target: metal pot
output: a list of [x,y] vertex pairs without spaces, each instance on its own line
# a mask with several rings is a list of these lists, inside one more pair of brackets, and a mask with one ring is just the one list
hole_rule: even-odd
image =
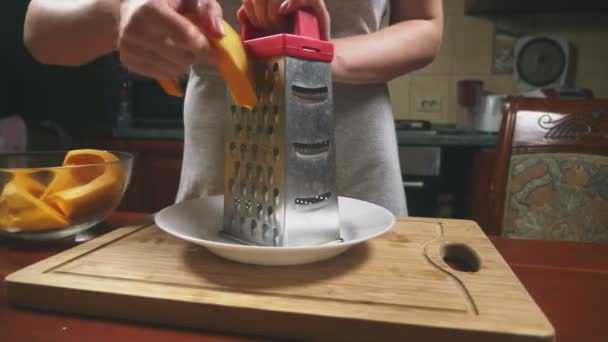
[[506,95],[487,94],[482,96],[476,115],[474,115],[473,124],[474,129],[482,132],[495,133],[499,131],[501,123]]

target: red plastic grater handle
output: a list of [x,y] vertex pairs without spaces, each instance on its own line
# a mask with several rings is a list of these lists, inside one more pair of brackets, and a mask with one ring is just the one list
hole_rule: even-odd
[[240,21],[242,22],[241,35],[243,41],[250,54],[256,57],[263,57],[290,56],[313,60],[325,61],[328,62],[333,60],[334,50],[333,44],[320,38],[319,22],[317,17],[311,12],[307,10],[301,9],[295,12],[292,18],[293,26],[293,33],[285,33],[270,35],[266,35],[251,24],[243,10],[240,14]]
[[304,10],[298,10],[294,16],[294,26],[293,30],[294,35],[306,37],[317,40],[321,40],[320,34],[318,18],[312,13],[308,11]]

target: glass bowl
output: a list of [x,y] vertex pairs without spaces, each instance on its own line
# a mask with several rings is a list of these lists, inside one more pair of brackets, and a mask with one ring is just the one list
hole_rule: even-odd
[[81,232],[94,226],[105,219],[118,206],[129,183],[134,159],[132,154],[124,152],[85,149],[81,150],[44,152],[31,152],[0,155],[0,235],[29,240],[49,240],[60,239]]

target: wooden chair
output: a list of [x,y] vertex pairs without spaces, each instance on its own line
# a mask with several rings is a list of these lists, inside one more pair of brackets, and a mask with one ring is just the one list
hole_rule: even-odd
[[555,100],[512,97],[507,100],[499,141],[494,179],[492,186],[489,234],[500,234],[511,237],[598,242],[608,242],[608,100]]

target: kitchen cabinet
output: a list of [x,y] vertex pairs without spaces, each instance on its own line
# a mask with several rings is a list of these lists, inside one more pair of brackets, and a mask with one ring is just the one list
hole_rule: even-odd
[[587,12],[608,11],[608,2],[601,0],[536,0],[532,1],[528,0],[512,0],[508,1],[500,0],[465,0],[465,13],[471,15],[497,14],[520,13],[552,13],[561,12],[565,13],[580,12]]
[[[496,151],[495,147],[459,146],[442,146],[441,167],[439,186],[439,195],[436,199],[438,211],[438,217],[472,220],[477,222],[486,233],[491,232],[489,224],[490,220],[490,205],[493,194],[492,186],[494,179]],[[408,203],[421,200],[418,198],[408,197]]]
[[480,226],[486,232],[492,231],[489,226],[490,218],[490,205],[492,202],[492,197],[494,193],[493,188],[493,178],[495,166],[496,154],[496,149],[492,148],[485,148],[477,151],[473,154],[472,165],[467,189],[468,195],[465,200],[466,214],[467,218],[471,219],[477,222]]
[[177,193],[180,178],[183,149],[182,141],[145,139],[128,139],[106,138],[104,139],[96,139],[88,144],[92,147],[110,150],[119,150],[134,153],[136,157],[129,187],[118,210],[137,212],[155,212],[173,203]]
[[[427,146],[405,145],[399,146],[402,171],[408,206],[411,215],[416,216],[450,218],[474,220],[487,232],[492,231],[489,226],[490,205],[493,193],[492,188],[496,154],[496,148],[487,146],[451,145],[442,145]],[[434,149],[440,149],[440,172],[424,174],[419,172],[409,172],[416,169],[425,169],[434,162],[430,164],[427,160]],[[415,152],[424,153],[424,158],[417,156]],[[421,184],[412,190],[409,185],[415,186],[416,182]]]
[[136,164],[135,177],[134,179],[132,193],[137,195],[130,196],[130,204],[134,210],[154,212],[173,204],[178,190],[182,160],[181,155],[165,153],[161,154],[139,153],[139,160]]

